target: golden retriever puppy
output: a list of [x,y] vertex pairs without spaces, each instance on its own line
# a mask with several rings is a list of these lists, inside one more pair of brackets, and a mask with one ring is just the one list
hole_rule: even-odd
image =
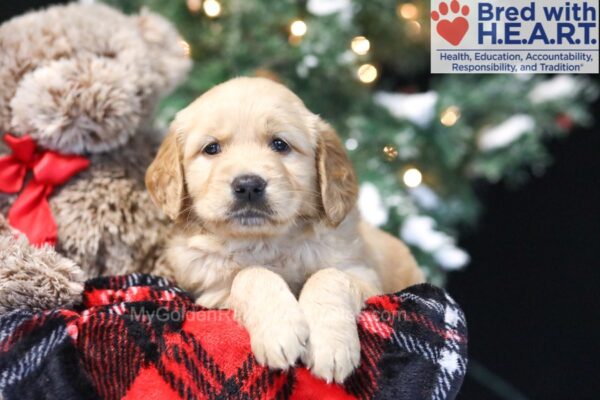
[[397,239],[362,222],[356,208],[357,179],[341,142],[332,128],[308,110],[300,99],[284,86],[264,78],[238,78],[214,87],[177,114],[168,134],[146,176],[146,183],[152,198],[176,223],[166,254],[170,271],[163,271],[198,298],[197,303],[207,307],[231,308],[249,333],[253,352],[259,362],[273,368],[285,369],[301,358],[314,374],[328,381],[342,382],[359,363],[360,349],[355,318],[366,298],[379,293],[396,291],[423,281],[423,276],[405,245]]

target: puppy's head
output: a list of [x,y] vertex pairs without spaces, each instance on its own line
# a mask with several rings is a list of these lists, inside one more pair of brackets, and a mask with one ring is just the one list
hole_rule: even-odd
[[197,217],[207,229],[229,236],[269,236],[284,232],[299,221],[315,221],[323,218],[330,226],[337,226],[355,205],[357,194],[356,177],[341,142],[331,127],[307,109],[299,98],[282,85],[263,78],[238,78],[215,87],[177,114],[169,132],[146,176],[146,184],[153,199],[172,219]]

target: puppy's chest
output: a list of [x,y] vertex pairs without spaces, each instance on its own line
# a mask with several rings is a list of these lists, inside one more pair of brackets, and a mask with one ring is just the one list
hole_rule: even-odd
[[307,240],[308,241],[295,241],[290,243],[280,242],[271,243],[264,242],[245,244],[239,247],[233,246],[230,252],[233,261],[242,268],[257,266],[265,267],[280,275],[288,284],[293,291],[298,292],[308,277],[318,270],[330,266],[330,261],[336,259],[327,248],[322,244]]

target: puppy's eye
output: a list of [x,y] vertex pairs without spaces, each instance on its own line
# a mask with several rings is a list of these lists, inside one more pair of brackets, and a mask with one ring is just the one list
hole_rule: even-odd
[[219,143],[213,142],[204,147],[203,152],[204,153],[209,155],[213,155],[217,154],[221,152],[221,148]]
[[276,152],[282,153],[286,153],[290,151],[290,148],[288,144],[284,141],[278,138],[276,138],[272,140],[271,144],[271,148]]

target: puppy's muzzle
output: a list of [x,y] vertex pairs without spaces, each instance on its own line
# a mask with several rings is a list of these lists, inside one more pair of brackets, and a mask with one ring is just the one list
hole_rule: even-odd
[[231,184],[233,195],[237,202],[243,204],[252,204],[259,203],[264,201],[267,184],[267,182],[258,175],[243,175],[235,178]]

